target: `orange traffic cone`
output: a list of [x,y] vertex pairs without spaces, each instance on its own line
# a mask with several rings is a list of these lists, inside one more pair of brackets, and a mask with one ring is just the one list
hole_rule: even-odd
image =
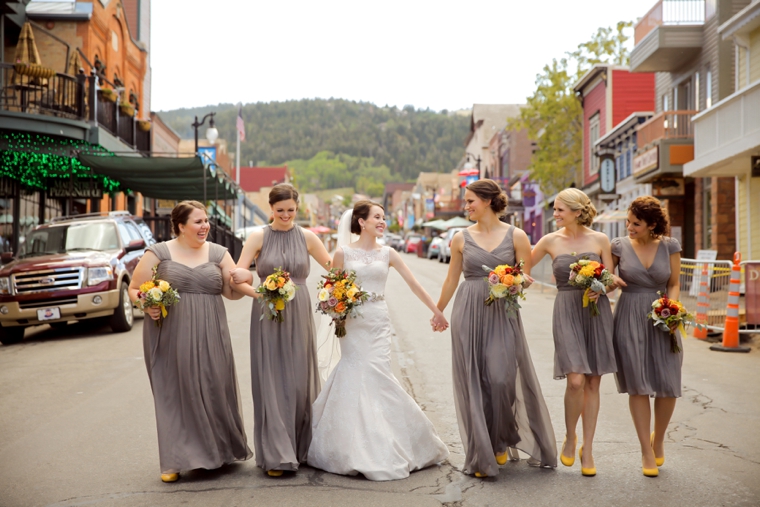
[[706,262],[703,266],[701,275],[699,279],[700,286],[698,295],[697,306],[697,310],[695,320],[699,326],[695,326],[693,332],[693,337],[703,340],[707,340],[707,330],[709,305],[709,284],[708,265]]
[[731,275],[725,323],[724,328],[722,344],[717,344],[710,347],[711,350],[731,352],[749,352],[751,348],[740,345],[739,336],[739,306],[741,271],[740,263],[741,261],[741,253],[735,252]]

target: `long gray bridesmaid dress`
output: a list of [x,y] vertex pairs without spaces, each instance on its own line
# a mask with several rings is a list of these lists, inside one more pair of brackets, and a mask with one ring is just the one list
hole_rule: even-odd
[[596,376],[616,372],[616,367],[612,337],[613,333],[612,314],[608,297],[602,294],[597,301],[600,314],[592,318],[589,307],[584,308],[582,302],[584,289],[569,284],[570,265],[584,258],[601,263],[601,257],[597,253],[584,252],[577,254],[560,254],[553,259],[552,266],[558,292],[554,303],[552,327],[555,347],[554,379],[564,379],[569,372]]
[[305,463],[311,441],[311,407],[319,392],[319,381],[312,305],[308,289],[304,284],[310,270],[310,260],[304,235],[300,227],[296,226],[287,231],[277,231],[270,226],[265,228],[262,249],[256,261],[257,273],[262,281],[277,268],[287,271],[298,287],[295,297],[286,305],[281,323],[261,317],[262,311],[259,301],[254,300],[251,315],[251,331],[250,336],[252,385],[254,408],[254,444],[256,464],[265,470],[297,471],[300,463]]
[[466,454],[464,472],[471,474],[478,472],[491,476],[499,474],[494,454],[506,452],[507,447],[516,447],[538,460],[545,466],[556,467],[557,458],[555,437],[549,414],[534,369],[519,313],[514,317],[509,317],[503,305],[498,302],[490,306],[484,304],[489,292],[483,265],[493,268],[502,264],[515,265],[515,254],[512,237],[515,229],[512,225],[499,246],[490,252],[484,250],[473,240],[468,231],[464,229],[463,270],[465,279],[458,289],[452,310],[451,327],[455,403],[461,437]]
[[153,394],[156,414],[161,471],[165,473],[201,468],[214,469],[231,462],[249,459],[252,455],[247,445],[241,408],[233,353],[222,294],[223,280],[220,263],[228,249],[209,242],[209,261],[193,268],[173,261],[166,243],[158,243],[149,248],[159,259],[157,277],[168,282],[180,293],[180,301],[170,308],[160,327],[155,326],[151,319],[146,318],[143,325],[143,340],[145,360]]
[[[659,297],[657,291],[665,292],[671,274],[670,255],[681,251],[680,243],[674,238],[664,237],[660,240],[653,264],[646,270],[632,247],[630,238],[625,237],[612,240],[612,253],[620,259],[618,264],[619,276],[628,284],[622,290],[614,315],[614,345],[618,369],[616,379],[619,392],[634,395],[645,395],[653,397],[681,397],[681,372],[684,352],[672,353],[669,333],[654,327],[646,315],[652,310],[652,303]],[[675,333],[682,351],[680,333]]]

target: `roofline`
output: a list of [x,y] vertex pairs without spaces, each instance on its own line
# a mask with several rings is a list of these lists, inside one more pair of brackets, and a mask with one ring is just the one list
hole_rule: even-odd
[[748,5],[724,23],[718,27],[718,32],[722,37],[723,40],[730,38],[749,24],[751,24],[750,30],[756,28],[760,23],[760,2],[755,2]]
[[179,142],[183,138],[169,125],[165,122],[158,112],[151,111],[149,116],[152,118],[157,118],[161,125],[167,129],[172,135],[176,137]]
[[637,123],[638,118],[650,116],[648,117],[654,116],[654,112],[650,111],[643,112],[634,112],[615,126],[612,130],[595,142],[594,147],[599,146],[610,139],[616,137],[619,133],[632,127]]
[[573,88],[574,92],[578,93],[580,91],[595,78],[598,73],[607,71],[618,70],[624,70],[629,71],[631,67],[611,64],[596,64],[583,75],[576,83]]

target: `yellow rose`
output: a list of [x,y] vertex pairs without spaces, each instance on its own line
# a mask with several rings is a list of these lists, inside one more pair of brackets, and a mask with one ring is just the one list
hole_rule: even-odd
[[280,310],[284,310],[285,306],[285,304],[284,300],[280,299],[277,299],[275,302],[275,310],[282,311]]
[[318,296],[319,301],[323,301],[322,302],[326,301],[330,298],[330,294],[328,290],[323,288],[319,291]]
[[491,291],[494,296],[498,298],[504,297],[507,293],[508,292],[508,288],[506,285],[502,284],[496,284],[491,287]]
[[356,286],[352,286],[347,292],[348,297],[353,299],[359,291],[357,287]]
[[579,274],[585,277],[593,277],[595,270],[594,266],[589,265],[585,265],[579,272]]
[[265,284],[266,288],[271,291],[273,291],[277,289],[277,286],[275,281],[273,280],[268,280]]
[[164,281],[160,281],[159,284],[159,288],[160,288],[162,292],[166,292],[170,289],[170,285],[168,282]]
[[140,285],[140,291],[144,293],[146,293],[155,286],[152,280],[150,281],[144,282],[144,283]]
[[502,266],[498,266],[494,271],[500,277],[506,274],[506,268]]

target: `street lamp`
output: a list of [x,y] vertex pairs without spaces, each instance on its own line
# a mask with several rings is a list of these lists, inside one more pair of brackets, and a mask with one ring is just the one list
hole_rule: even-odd
[[[193,124],[191,125],[194,129],[194,139],[195,155],[198,156],[198,128],[205,124],[206,118],[210,118],[209,125],[206,131],[206,139],[212,146],[218,137],[218,130],[216,129],[214,120],[215,112],[212,112],[205,115],[199,123],[197,115]],[[207,199],[206,176],[206,168],[204,164],[203,169],[203,191],[204,207],[206,204]]]
[[465,165],[466,169],[472,168],[472,165],[470,161],[469,163],[470,158],[474,159],[476,163],[476,165],[478,172],[478,176],[480,179],[480,172],[481,162],[482,160],[479,154],[477,157],[468,152],[466,152],[466,157],[467,161]]

